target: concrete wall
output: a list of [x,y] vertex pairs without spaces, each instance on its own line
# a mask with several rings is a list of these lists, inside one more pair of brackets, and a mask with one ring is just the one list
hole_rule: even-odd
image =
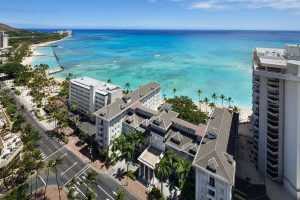
[[299,178],[300,172],[300,101],[299,103],[300,97],[300,86],[299,82],[289,81],[285,81],[285,94],[286,92],[285,101],[285,113],[284,118],[285,116],[284,124],[285,122],[284,131],[285,129],[284,138],[284,185],[287,190],[295,197],[300,198],[300,176]]

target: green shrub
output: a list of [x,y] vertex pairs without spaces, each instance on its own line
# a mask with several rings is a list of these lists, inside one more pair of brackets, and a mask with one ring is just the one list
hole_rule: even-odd
[[134,175],[133,171],[130,170],[127,172],[127,176],[133,180],[136,180],[136,176]]

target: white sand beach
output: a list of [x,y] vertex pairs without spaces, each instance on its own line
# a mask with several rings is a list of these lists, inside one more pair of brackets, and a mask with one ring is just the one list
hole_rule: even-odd
[[39,54],[36,50],[35,51],[36,47],[40,47],[47,46],[54,43],[61,41],[66,39],[68,37],[63,38],[58,40],[56,40],[47,42],[36,44],[30,45],[30,47],[29,48],[32,53],[30,56],[26,57],[24,57],[21,64],[26,65],[31,65],[33,61],[34,57],[43,55],[41,54]]
[[[252,109],[250,108],[242,108],[238,107],[239,109],[239,121],[242,123],[249,122],[250,120],[250,118],[252,114]],[[204,103],[201,103],[200,106],[201,111],[208,112],[210,114],[212,111],[212,109]],[[222,105],[217,105],[217,107],[222,107]],[[199,103],[195,102],[196,105],[199,105]],[[227,107],[227,105],[225,106],[224,104],[224,107]]]

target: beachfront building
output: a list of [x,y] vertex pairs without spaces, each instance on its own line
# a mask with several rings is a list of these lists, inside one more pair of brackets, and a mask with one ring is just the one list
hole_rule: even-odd
[[140,87],[134,91],[124,95],[123,97],[116,100],[110,104],[96,111],[94,114],[96,118],[96,132],[95,139],[99,146],[104,147],[108,147],[113,139],[119,136],[126,129],[123,125],[124,120],[128,113],[129,113],[133,106],[140,103],[142,107],[151,109],[155,111],[159,107],[161,99],[160,98],[160,85],[154,82],[149,83]]
[[232,199],[232,190],[234,186],[236,166],[235,157],[236,140],[238,131],[238,114],[233,113],[225,108],[215,108],[206,130],[205,135],[202,139],[193,163],[196,173],[196,188],[195,195],[197,200],[228,200]]
[[77,104],[79,112],[85,115],[89,112],[93,113],[94,112],[121,98],[123,97],[123,92],[121,88],[111,84],[86,77],[78,78],[70,80],[69,89],[69,105]]
[[284,186],[295,198],[300,199],[300,131],[300,63],[300,45],[287,45],[285,49],[261,48],[254,49],[253,54],[253,119],[252,117],[253,131],[254,151],[253,160],[259,172],[266,178],[283,183]]

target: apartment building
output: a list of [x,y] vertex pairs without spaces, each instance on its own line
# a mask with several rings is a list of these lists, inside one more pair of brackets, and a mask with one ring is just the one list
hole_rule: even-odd
[[7,33],[6,35],[4,31],[0,31],[0,48],[8,48],[8,36]]
[[70,80],[69,91],[69,105],[78,104],[78,111],[83,114],[87,114],[87,112],[94,112],[123,97],[123,93],[121,88],[111,84],[86,77],[78,78]]
[[100,146],[104,147],[108,147],[113,139],[119,136],[123,131],[125,127],[123,127],[123,122],[126,117],[128,113],[136,103],[141,103],[144,107],[149,108],[155,111],[159,106],[161,101],[160,94],[160,84],[153,82],[151,82],[143,86],[130,93],[125,95],[121,98],[116,100],[102,109],[97,110],[94,114],[96,118],[96,125],[97,129],[95,139]]
[[234,186],[236,166],[235,159],[236,138],[238,131],[238,114],[234,114],[226,108],[215,108],[207,127],[205,134],[201,141],[196,155],[193,161],[193,166],[195,167],[196,175],[196,200],[228,200],[232,199],[232,189]]
[[284,186],[295,198],[300,199],[300,140],[300,74],[300,45],[287,45],[285,49],[261,48],[257,48],[253,50],[253,113],[252,121],[253,129],[253,152],[253,160],[258,170],[265,178],[282,183]]

